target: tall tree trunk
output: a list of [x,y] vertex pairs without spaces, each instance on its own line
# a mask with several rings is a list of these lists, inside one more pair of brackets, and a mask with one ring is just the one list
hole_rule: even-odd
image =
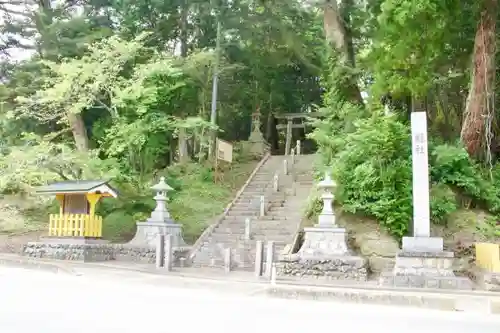
[[[339,59],[339,65],[345,67],[347,70],[347,75],[351,75],[348,72],[349,68],[354,68],[355,61],[354,58],[354,51],[352,43],[352,39],[349,33],[349,29],[345,24],[346,20],[342,17],[349,17],[348,6],[346,6],[346,10],[341,14],[336,0],[326,0],[323,6],[324,16],[324,31],[327,40],[333,49],[337,52]],[[355,77],[350,76],[346,78],[342,78],[342,80],[346,80],[344,92],[349,101],[359,104],[364,104],[358,84]]]
[[472,71],[470,85],[461,132],[461,139],[471,157],[491,161],[491,142],[493,127],[493,123],[495,116],[494,106],[495,98],[494,88],[495,78],[495,62],[496,42],[495,38],[496,28],[496,20],[498,8],[498,0],[483,0],[483,6],[476,32],[472,62]]
[[180,49],[181,53],[181,57],[184,58],[187,56],[188,50],[188,20],[189,4],[188,6],[187,0],[184,0],[181,5],[180,14],[180,41],[181,45]]
[[188,146],[188,139],[186,134],[186,130],[184,127],[180,127],[179,129],[178,138],[179,163],[183,164],[187,163],[189,161]]
[[[187,19],[189,10],[187,0],[183,0],[181,4],[180,13],[180,49],[182,58],[186,58],[188,53],[188,23]],[[182,165],[189,161],[188,140],[186,133],[186,129],[183,127],[179,128],[178,141],[179,161]],[[181,117],[183,120],[186,116],[182,113]]]
[[[36,29],[40,35],[40,41],[38,47],[41,58],[50,60],[58,63],[60,60],[57,55],[58,46],[50,33],[50,28],[54,21],[54,8],[52,8],[52,0],[37,0],[38,8],[34,15],[34,20]],[[89,139],[83,118],[81,113],[68,113],[67,116],[68,120],[75,142],[76,148],[80,151],[89,151]]]
[[68,120],[75,142],[76,147],[78,151],[85,152],[89,150],[89,141],[86,128],[82,116],[79,112],[78,114],[68,112],[67,116]]

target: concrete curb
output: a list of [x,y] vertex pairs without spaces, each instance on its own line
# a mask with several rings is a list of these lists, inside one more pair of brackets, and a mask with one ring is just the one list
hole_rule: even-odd
[[215,276],[193,274],[182,272],[165,272],[137,267],[126,267],[109,264],[100,264],[69,262],[60,263],[45,259],[24,258],[18,255],[0,254],[0,265],[42,270],[72,275],[84,275],[78,272],[78,268],[83,268],[102,271],[131,272],[170,279],[181,282],[187,287],[198,287],[213,288],[214,284],[226,284],[227,289],[233,289],[229,284],[235,287],[244,285],[251,296],[300,300],[331,301],[337,301],[355,303],[415,307],[448,311],[458,311],[494,314],[500,314],[500,293],[481,291],[461,291],[395,288],[378,288],[374,286],[332,285],[309,285],[287,281],[277,281],[276,285],[271,285],[268,280],[248,279],[229,275],[225,276],[223,274]]
[[271,285],[268,280],[246,279],[217,276],[203,276],[178,272],[161,273],[161,271],[147,270],[139,268],[118,267],[110,265],[94,265],[87,268],[100,268],[118,271],[126,271],[155,276],[162,276],[166,278],[183,280],[187,283],[185,287],[193,286],[194,282],[198,288],[203,285],[207,288],[214,288],[214,283],[225,284],[227,289],[232,289],[229,284],[239,285],[243,284],[253,291],[250,296],[263,296],[273,298],[278,298],[323,301],[337,301],[364,304],[370,304],[414,307],[438,310],[472,312],[492,314],[500,314],[500,293],[481,291],[464,291],[397,288],[379,288],[372,286],[358,286],[338,285],[322,286],[306,285],[289,281],[277,281],[276,285]]
[[[436,294],[452,296],[494,297],[500,299],[500,293],[496,292],[479,290],[428,289],[419,288],[385,287],[376,285],[356,284],[340,281],[330,284],[318,282],[319,283],[310,283],[314,280],[304,281],[304,282],[278,278],[275,283],[279,286],[283,286],[293,288],[303,288],[342,289],[363,290],[368,292],[372,291],[399,292],[409,292],[421,294]],[[252,275],[251,279],[238,277],[230,274],[221,274],[213,276],[179,271],[175,270],[168,272],[162,270],[148,269],[140,267],[132,267],[112,265],[112,264],[75,263],[71,265],[94,269],[102,269],[120,271],[128,271],[157,276],[161,276],[175,278],[187,278],[208,281],[224,281],[238,283],[248,283],[269,286],[271,282],[265,278],[256,279]]]
[[59,273],[73,275],[80,275],[70,267],[66,267],[65,265],[61,265],[57,263],[52,263],[40,261],[36,259],[17,257],[12,257],[0,255],[0,265],[11,267],[21,268],[28,269],[41,270],[50,272],[55,273]]
[[264,293],[267,297],[300,300],[331,301],[337,301],[362,304],[370,304],[399,306],[416,307],[437,310],[471,312],[491,314],[500,314],[500,297],[448,294],[421,291],[417,292],[407,291],[381,290],[369,290],[349,288],[322,287],[278,285],[268,287]]

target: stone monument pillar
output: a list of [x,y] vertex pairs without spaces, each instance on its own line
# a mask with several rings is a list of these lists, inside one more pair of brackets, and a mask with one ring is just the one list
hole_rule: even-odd
[[261,115],[258,109],[256,112],[252,114],[252,128],[249,139],[250,147],[250,154],[257,156],[263,156],[268,148],[266,142],[260,129],[261,123],[260,117]]
[[322,211],[318,218],[318,222],[315,226],[303,229],[305,234],[303,243],[297,254],[292,254],[289,258],[285,258],[281,260],[279,271],[279,275],[308,276],[333,280],[343,280],[347,279],[360,280],[367,280],[367,275],[366,260],[352,254],[347,245],[347,233],[345,228],[339,227],[336,223],[335,213],[332,205],[334,198],[333,191],[336,186],[335,182],[331,178],[327,171],[325,177],[317,186],[325,191],[322,195],[323,205]]
[[443,250],[443,238],[430,236],[430,211],[427,130],[427,117],[426,112],[412,112],[411,117],[412,149],[413,194],[413,211],[412,236],[403,237],[402,244],[402,250],[396,255],[394,268],[392,272],[387,272],[381,276],[380,284],[401,287],[418,287],[452,289],[472,289],[472,283],[468,278],[455,276],[453,269],[454,253]]
[[159,183],[151,187],[156,193],[154,199],[156,202],[156,207],[149,218],[144,222],[136,222],[137,230],[134,238],[130,241],[129,245],[155,247],[158,235],[172,235],[172,245],[175,247],[186,246],[182,236],[181,226],[173,221],[167,208],[167,200],[168,202],[167,192],[173,189],[169,185],[165,183],[165,178],[161,177]]

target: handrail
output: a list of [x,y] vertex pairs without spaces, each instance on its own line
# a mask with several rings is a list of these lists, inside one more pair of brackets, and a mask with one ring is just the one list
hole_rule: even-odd
[[228,214],[230,210],[238,200],[257,173],[262,167],[270,157],[270,153],[268,151],[254,169],[247,180],[244,184],[236,194],[233,199],[226,207],[223,213],[216,217],[215,221],[205,229],[201,235],[196,241],[191,248],[188,258],[191,262],[195,255],[201,247],[206,238],[208,238],[212,233],[220,224]]

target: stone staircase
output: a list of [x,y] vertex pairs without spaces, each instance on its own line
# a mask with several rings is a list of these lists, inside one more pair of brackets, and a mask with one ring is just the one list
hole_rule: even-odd
[[[230,208],[209,231],[203,234],[195,245],[190,257],[192,265],[196,267],[224,267],[224,249],[231,248],[233,269],[251,270],[254,266],[255,250],[255,242],[259,240],[265,243],[275,241],[275,255],[281,252],[286,246],[292,242],[303,215],[303,206],[307,201],[308,196],[313,184],[312,168],[315,155],[301,155],[295,157],[295,164],[291,166],[291,156],[269,156],[265,162],[251,177],[247,185]],[[246,218],[250,219],[251,239],[245,239],[245,222]],[[265,216],[260,217],[260,196],[265,198]],[[274,191],[273,180],[275,174],[278,174],[279,184],[278,191]],[[284,158],[288,161],[288,174],[284,175]]]

